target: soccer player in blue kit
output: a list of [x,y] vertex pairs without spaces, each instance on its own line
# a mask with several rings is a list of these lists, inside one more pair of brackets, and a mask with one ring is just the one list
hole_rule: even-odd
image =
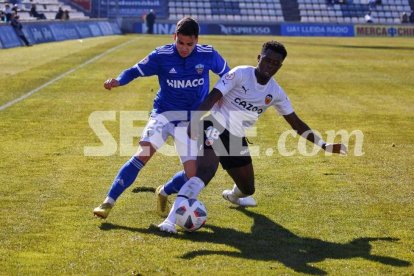
[[161,215],[168,215],[167,196],[177,191],[167,189],[179,187],[196,174],[197,142],[188,138],[186,131],[190,118],[190,111],[196,110],[209,93],[209,74],[210,70],[221,77],[231,69],[223,58],[212,46],[198,44],[199,26],[195,20],[189,17],[185,17],[176,24],[176,31],[173,36],[175,43],[162,46],[157,48],[134,66],[124,71],[115,79],[105,80],[104,87],[109,90],[116,87],[125,85],[136,78],[157,75],[160,88],[155,98],[153,108],[148,123],[143,131],[137,152],[122,167],[115,178],[103,203],[92,211],[96,217],[106,219],[118,198],[135,180],[139,172],[146,164],[160,147],[165,144],[168,136],[172,136],[185,171],[177,172],[165,186],[159,186],[156,192],[158,199],[158,210]]

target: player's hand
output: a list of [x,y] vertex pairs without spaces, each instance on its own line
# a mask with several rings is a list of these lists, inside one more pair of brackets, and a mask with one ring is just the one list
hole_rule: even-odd
[[118,87],[120,85],[118,81],[115,79],[109,79],[104,82],[104,88],[108,90],[110,90],[115,87]]
[[346,146],[343,144],[325,144],[324,149],[327,152],[339,154],[344,155],[346,155],[348,151]]

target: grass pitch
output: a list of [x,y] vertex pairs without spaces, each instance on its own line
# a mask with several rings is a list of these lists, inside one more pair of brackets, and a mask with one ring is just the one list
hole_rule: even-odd
[[[203,36],[199,42],[214,45],[232,66],[243,64],[255,65],[262,43],[274,38],[285,43],[289,54],[284,66],[276,77],[291,99],[298,115],[313,128],[321,132],[325,139],[327,130],[360,130],[364,135],[363,156],[354,156],[355,138],[350,140],[350,154],[346,157],[318,155],[309,157],[297,153],[289,157],[278,155],[277,143],[281,134],[290,128],[285,121],[272,110],[265,113],[257,125],[257,136],[250,139],[259,149],[259,155],[254,158],[258,208],[237,209],[222,200],[220,191],[233,185],[222,169],[199,197],[207,206],[209,215],[206,227],[194,233],[171,236],[160,233],[152,225],[162,221],[155,212],[154,190],[181,168],[177,157],[157,154],[140,174],[133,186],[122,195],[106,222],[92,217],[92,209],[102,201],[117,171],[129,157],[117,152],[107,157],[84,156],[84,147],[99,146],[100,142],[89,126],[88,118],[94,111],[114,111],[117,119],[104,124],[119,144],[121,111],[149,111],[158,85],[155,77],[140,79],[124,87],[109,91],[103,90],[103,81],[137,62],[156,47],[172,41],[170,36],[134,36],[130,35],[87,39],[37,45],[0,51],[0,106],[34,91],[33,95],[0,111],[0,149],[2,153],[0,181],[0,274],[91,274],[182,275],[186,274],[243,275],[315,274],[358,275],[412,275],[414,271],[414,188],[413,184],[414,142],[414,50],[412,39],[390,38],[315,38]],[[298,139],[291,137],[288,141],[288,150],[296,150]],[[144,127],[145,121],[136,121],[134,127]],[[127,42],[119,48],[105,52]]]

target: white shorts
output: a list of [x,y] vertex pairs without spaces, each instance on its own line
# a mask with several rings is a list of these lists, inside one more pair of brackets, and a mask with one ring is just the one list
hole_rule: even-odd
[[[150,142],[155,148],[159,152],[168,156],[172,156],[178,153],[181,163],[191,160],[197,160],[197,141],[189,138],[187,134],[188,121],[180,121],[170,122],[166,117],[161,114],[152,114],[141,136],[141,141]],[[171,146],[165,145],[169,135],[174,139],[175,151],[171,150]]]

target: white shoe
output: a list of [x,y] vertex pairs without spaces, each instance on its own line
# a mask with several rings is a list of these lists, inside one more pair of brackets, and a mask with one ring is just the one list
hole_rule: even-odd
[[248,197],[240,198],[239,199],[239,204],[240,206],[249,207],[256,207],[257,205],[256,201],[255,200],[252,196],[246,196]]
[[167,220],[163,220],[165,221],[158,225],[158,227],[160,231],[169,233],[176,234],[177,232],[176,228],[174,224]]
[[249,196],[241,198],[238,197],[233,194],[232,190],[224,190],[222,194],[223,198],[236,205],[242,206],[245,207],[253,207],[257,206],[257,204],[255,200],[252,196]]
[[228,201],[234,204],[239,205],[239,198],[234,195],[232,191],[233,190],[224,190],[222,193],[223,198]]

